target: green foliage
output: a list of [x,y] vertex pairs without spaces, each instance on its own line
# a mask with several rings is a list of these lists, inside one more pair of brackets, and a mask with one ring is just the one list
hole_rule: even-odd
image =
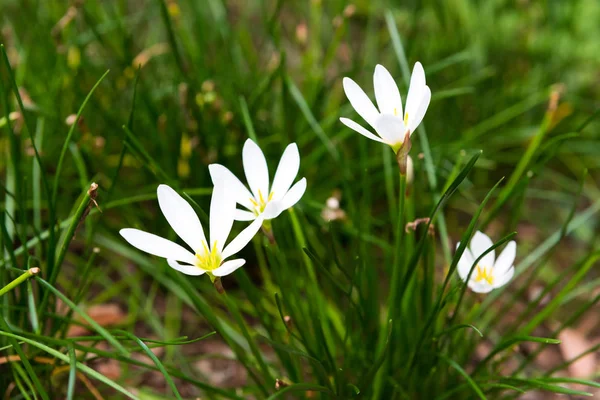
[[[557,335],[597,307],[599,242],[596,234],[600,208],[598,90],[600,4],[594,0],[552,2],[476,0],[382,2],[358,1],[352,6],[341,0],[301,2],[268,1],[178,0],[53,2],[8,0],[0,2],[0,333],[0,396],[23,399],[93,398],[95,390],[106,398],[206,398],[210,399],[279,398],[390,399],[514,398],[531,389],[584,396],[580,385],[599,387],[593,379],[564,378],[560,373],[579,357],[598,350],[597,346],[547,372],[534,361],[544,347],[558,345]],[[274,245],[260,234],[242,253],[248,265],[222,280],[228,294],[219,294],[206,277],[187,277],[129,246],[117,233],[120,228],[135,227],[176,239],[156,204],[156,186],[166,182],[185,196],[206,223],[211,184],[207,165],[217,161],[241,176],[241,147],[247,136],[260,143],[272,167],[288,143],[297,142],[308,190],[300,203],[273,221]],[[405,94],[413,62],[422,61],[433,95],[428,114],[412,139],[415,176],[411,183],[399,176],[392,151],[351,131],[338,122],[339,116],[356,117],[342,91],[341,78],[348,75],[367,89],[376,63],[386,65]],[[454,272],[471,236],[484,228],[500,247],[514,235],[518,248],[515,278],[508,284],[484,296],[471,292]],[[247,377],[233,388],[222,388],[193,367],[200,357],[186,352],[201,340],[224,342]],[[104,326],[87,313],[91,306],[117,302],[128,316],[116,326]],[[321,216],[328,198],[341,194],[341,218],[329,222]],[[103,376],[94,365],[107,360],[118,362],[122,371],[117,378]],[[69,327],[87,325],[93,336],[69,337]],[[157,392],[141,373],[162,377],[165,382]],[[406,224],[425,216],[428,221],[406,232]],[[224,357],[215,350],[202,356],[210,360]],[[534,347],[529,354],[518,351],[525,342]],[[544,286],[542,293],[530,294],[533,284]]]

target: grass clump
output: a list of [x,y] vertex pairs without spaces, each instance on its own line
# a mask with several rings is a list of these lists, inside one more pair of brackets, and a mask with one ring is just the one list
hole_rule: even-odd
[[[598,59],[597,26],[600,6],[592,0],[542,5],[531,2],[422,1],[394,5],[383,2],[290,2],[182,1],[56,3],[7,0],[0,4],[0,127],[0,396],[22,399],[85,398],[153,398],[268,399],[285,398],[390,399],[517,398],[525,392],[568,394],[574,398],[598,391],[597,370],[582,377],[573,373],[573,363],[598,349],[591,344],[577,354],[566,356],[564,337],[592,319],[598,308],[598,154]],[[128,245],[118,233],[123,228],[141,229],[182,244],[157,205],[159,183],[172,187],[205,228],[211,226],[213,182],[209,165],[222,164],[245,183],[243,146],[248,138],[259,146],[272,170],[290,143],[296,143],[306,191],[299,202],[267,223],[238,254],[247,263],[227,276],[189,277]],[[414,62],[422,62],[432,97],[426,116],[411,137],[385,146],[360,136],[339,122],[341,116],[362,123],[344,93],[343,77],[350,77],[372,97],[371,74],[377,63],[387,67],[405,101]],[[492,284],[497,277],[482,265],[487,255],[510,247],[517,244],[513,278],[485,294],[463,279]],[[491,245],[476,253],[472,240],[478,230],[489,235]],[[260,215],[275,195],[251,193]],[[240,235],[252,222],[235,222],[230,237]],[[209,272],[217,270],[218,251],[212,251]],[[539,354],[553,354],[551,366],[540,361]],[[226,377],[219,380],[218,365],[225,365]],[[201,248],[191,248],[203,260]],[[594,329],[581,334],[594,338]]]

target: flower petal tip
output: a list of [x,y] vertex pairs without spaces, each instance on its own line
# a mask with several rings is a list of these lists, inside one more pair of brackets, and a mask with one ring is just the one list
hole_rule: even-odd
[[381,72],[382,71],[386,71],[387,73],[387,69],[381,64],[377,64],[375,67],[375,73]]
[[170,190],[174,190],[171,187],[165,184],[159,184],[157,188],[157,194],[159,191],[163,192],[161,191]]

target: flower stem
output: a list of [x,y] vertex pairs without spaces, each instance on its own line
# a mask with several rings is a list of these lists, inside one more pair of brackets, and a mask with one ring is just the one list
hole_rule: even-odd
[[[52,286],[56,281],[57,277],[68,250],[70,244],[75,235],[78,227],[83,221],[91,210],[94,205],[98,206],[95,200],[97,195],[98,185],[93,182],[83,195],[83,197],[78,207],[64,236],[64,238],[60,246],[60,249],[52,268],[49,272],[48,283]],[[50,292],[45,291],[40,302],[39,312],[40,314],[45,311],[49,300],[49,296]]]
[[24,272],[18,277],[12,281],[2,288],[0,290],[0,297],[2,296],[19,285],[24,282],[29,278],[39,273],[40,269],[36,267],[27,270]]
[[[396,227],[393,258],[391,284],[388,296],[387,318],[384,321],[396,320],[395,315],[397,310],[401,308],[401,304],[396,304],[398,297],[398,291],[400,280],[403,275],[401,272],[401,257],[400,252],[405,216],[406,184],[406,175],[400,173],[398,209],[397,225]],[[384,380],[387,375],[387,370],[389,366],[389,360],[393,355],[389,354],[381,368],[377,373],[373,398],[378,398],[383,388]],[[377,350],[378,356],[384,350],[386,337],[386,326],[382,326],[378,340]],[[389,349],[391,354],[394,349]]]

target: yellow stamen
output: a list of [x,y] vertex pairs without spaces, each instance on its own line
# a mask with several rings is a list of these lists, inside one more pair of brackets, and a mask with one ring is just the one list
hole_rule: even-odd
[[274,195],[274,192],[270,192],[268,196],[266,202],[261,191],[262,190],[258,190],[258,201],[254,198],[250,198],[250,200],[253,206],[254,206],[254,211],[253,209],[254,214],[258,216],[260,214],[265,210],[267,203],[271,201]]
[[394,116],[398,116],[398,112],[397,108],[394,108]]
[[203,248],[204,250],[204,254],[208,254],[209,252],[209,250],[206,242],[204,241],[202,241]]
[[217,241],[215,240],[210,250],[207,244],[205,241],[202,241],[203,251],[195,254],[197,261],[196,266],[206,271],[211,271],[217,268],[221,265],[222,260],[219,251],[218,253]]
[[408,113],[405,113],[404,120],[404,124],[407,125],[409,116]]
[[476,269],[477,273],[474,279],[476,283],[482,282],[480,281],[485,280],[488,284],[492,285],[494,281],[494,278],[491,272],[491,268],[489,272],[488,272],[487,268],[483,267],[483,268],[478,265],[477,264]]
[[217,254],[217,241],[215,240],[212,247],[211,252],[210,254],[211,258],[215,258]]

